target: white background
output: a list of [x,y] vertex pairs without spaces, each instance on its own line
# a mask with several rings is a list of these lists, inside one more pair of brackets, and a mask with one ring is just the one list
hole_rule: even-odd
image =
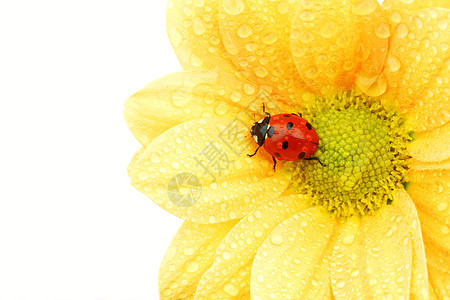
[[165,29],[165,0],[131,0],[125,1],[87,0],[71,1],[51,0],[29,1],[10,1],[0,6],[0,276],[0,300],[91,300],[135,300],[158,299],[157,276],[159,265],[168,246],[181,221],[158,207],[130,185],[126,172],[127,165],[139,145],[127,128],[122,116],[123,104],[126,98],[153,80],[181,69],[170,46]]
[[168,246],[181,221],[163,210],[129,184],[126,167],[139,145],[127,128],[122,116],[123,104],[126,98],[153,80],[181,69],[169,43],[165,28],[165,1],[142,0],[114,1],[97,0],[65,1],[5,1],[0,6],[0,268],[0,300],[105,299],[158,299],[157,276],[159,265]]

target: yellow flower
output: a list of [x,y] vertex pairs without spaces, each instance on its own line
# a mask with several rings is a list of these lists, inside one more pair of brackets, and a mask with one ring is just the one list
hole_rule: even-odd
[[[374,0],[284,1],[262,0],[168,0],[167,29],[174,49],[185,71],[167,76],[149,84],[127,101],[124,114],[129,127],[143,146],[128,166],[132,184],[165,210],[185,220],[169,248],[160,269],[160,294],[162,299],[360,299],[387,298],[445,299],[450,297],[450,207],[449,203],[450,133],[449,127],[450,19],[448,0],[388,0],[381,6]],[[252,124],[262,117],[262,102],[271,114],[302,112],[318,132],[320,143],[315,155],[325,163],[324,167],[315,161],[281,162],[273,172],[271,156],[262,149],[253,157],[246,156],[257,148],[248,132]]]

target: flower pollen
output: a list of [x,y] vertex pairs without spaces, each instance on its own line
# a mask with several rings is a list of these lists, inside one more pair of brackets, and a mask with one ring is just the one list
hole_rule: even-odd
[[363,215],[369,214],[381,207],[392,202],[392,191],[397,188],[401,188],[405,177],[408,156],[406,150],[406,146],[409,136],[401,127],[402,121],[395,113],[386,111],[374,98],[362,95],[358,96],[344,94],[333,98],[316,100],[314,104],[307,107],[304,114],[316,130],[320,140],[319,149],[312,155],[317,157],[324,163],[324,167],[314,161],[299,161],[291,164],[293,176],[293,185],[300,193],[311,195],[314,204],[324,206],[333,214],[338,217],[348,217],[356,214]]

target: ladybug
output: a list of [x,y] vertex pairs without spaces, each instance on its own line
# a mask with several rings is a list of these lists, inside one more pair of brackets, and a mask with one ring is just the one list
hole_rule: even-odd
[[316,160],[324,167],[323,163],[316,157],[310,157],[319,146],[319,140],[316,132],[312,126],[307,120],[303,119],[300,113],[270,115],[266,111],[263,103],[263,111],[267,116],[254,123],[250,132],[255,141],[259,145],[253,154],[246,154],[250,157],[255,156],[259,148],[263,146],[266,151],[271,154],[274,162],[273,169],[275,170],[277,160],[296,161],[303,159],[308,160]]

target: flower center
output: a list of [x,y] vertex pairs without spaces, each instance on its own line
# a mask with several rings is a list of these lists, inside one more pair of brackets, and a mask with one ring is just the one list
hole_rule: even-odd
[[324,163],[325,168],[315,161],[305,161],[293,162],[291,166],[293,174],[293,185],[301,193],[309,194],[312,198],[314,204],[324,206],[331,212],[339,217],[347,217],[355,214],[366,215],[383,206],[392,202],[392,191],[402,186],[407,166],[406,161],[408,157],[406,151],[407,133],[401,129],[401,120],[393,113],[389,113],[373,98],[365,96],[342,95],[331,99],[321,99],[307,108],[304,115],[314,127],[319,137],[319,149],[312,155],[318,157]]

